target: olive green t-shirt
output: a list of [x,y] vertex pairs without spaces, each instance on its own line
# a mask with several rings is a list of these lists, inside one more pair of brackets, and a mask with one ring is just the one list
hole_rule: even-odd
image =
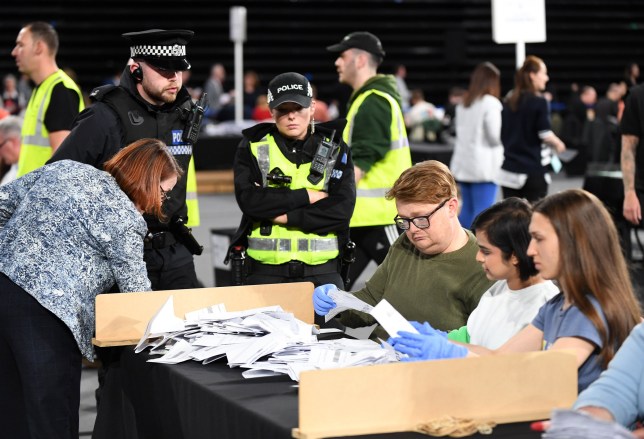
[[[465,246],[453,252],[434,255],[426,255],[417,250],[403,233],[390,249],[385,259],[375,272],[364,288],[354,293],[356,297],[374,306],[382,299],[386,299],[402,316],[411,321],[428,322],[435,328],[447,331],[465,326],[470,313],[476,308],[481,297],[494,282],[487,279],[482,268],[475,258],[478,248],[475,237],[467,230],[469,240]],[[341,322],[350,327],[368,326],[377,322],[370,315],[355,311],[345,311],[341,317]],[[390,336],[378,325],[371,336],[386,339]]]

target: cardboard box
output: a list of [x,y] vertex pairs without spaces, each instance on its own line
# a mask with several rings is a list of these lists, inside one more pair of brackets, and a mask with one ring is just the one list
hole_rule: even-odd
[[314,324],[314,314],[312,302],[313,284],[309,282],[194,289],[131,293],[101,294],[96,297],[96,332],[93,344],[100,347],[137,344],[144,333],[149,321],[170,296],[174,296],[174,307],[177,317],[184,319],[186,312],[192,311],[212,305],[224,303],[228,311],[236,311],[266,306],[279,305],[286,311],[291,312],[299,319],[307,323]]
[[293,437],[302,439],[409,431],[413,431],[417,425],[446,416],[502,423],[519,422],[549,418],[552,408],[570,408],[577,397],[577,366],[574,354],[560,350],[519,354],[493,355],[475,358],[400,363],[330,370],[308,371],[301,374],[299,389],[299,428],[293,430]]

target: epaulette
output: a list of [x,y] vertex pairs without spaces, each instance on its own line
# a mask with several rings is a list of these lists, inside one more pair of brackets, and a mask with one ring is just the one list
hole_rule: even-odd
[[105,95],[114,89],[118,87],[109,83],[108,85],[100,86],[93,89],[90,94],[89,97],[92,101],[101,101]]

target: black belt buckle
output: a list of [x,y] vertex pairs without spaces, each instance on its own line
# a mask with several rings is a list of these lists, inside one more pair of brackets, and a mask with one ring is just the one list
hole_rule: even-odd
[[289,261],[288,264],[289,277],[294,278],[304,277],[304,271],[305,265],[303,262],[299,261]]

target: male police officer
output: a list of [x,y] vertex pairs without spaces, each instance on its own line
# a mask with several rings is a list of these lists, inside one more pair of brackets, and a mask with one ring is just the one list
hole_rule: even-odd
[[184,135],[186,124],[193,112],[193,104],[187,91],[182,85],[182,71],[190,69],[190,63],[186,59],[186,44],[193,36],[193,32],[188,30],[153,30],[123,34],[130,42],[130,54],[133,61],[126,66],[119,86],[108,85],[94,89],[89,97],[96,103],[79,115],[70,134],[53,156],[52,161],[70,159],[90,164],[99,168],[118,151],[135,140],[146,137],[157,138],[165,142],[184,170],[191,171],[176,184],[164,204],[164,211],[170,223],[164,223],[152,218],[146,218],[149,229],[144,255],[153,290],[192,288],[200,286],[196,276],[192,253],[200,253],[198,248],[188,249],[190,235],[184,225],[188,220],[198,220],[194,167],[191,162],[194,139],[186,139]]
[[355,279],[372,259],[379,264],[383,261],[389,248],[399,235],[393,219],[397,213],[395,203],[385,199],[385,194],[404,170],[411,166],[411,157],[401,107],[401,99],[393,76],[377,74],[377,69],[385,55],[381,42],[376,36],[368,32],[353,32],[344,37],[340,43],[326,47],[328,51],[340,53],[335,62],[340,82],[350,85],[354,90],[349,102],[349,107],[343,140],[350,146],[355,166],[355,176],[357,187],[357,199],[351,223],[351,238],[357,245],[356,261],[351,268],[351,279]]

